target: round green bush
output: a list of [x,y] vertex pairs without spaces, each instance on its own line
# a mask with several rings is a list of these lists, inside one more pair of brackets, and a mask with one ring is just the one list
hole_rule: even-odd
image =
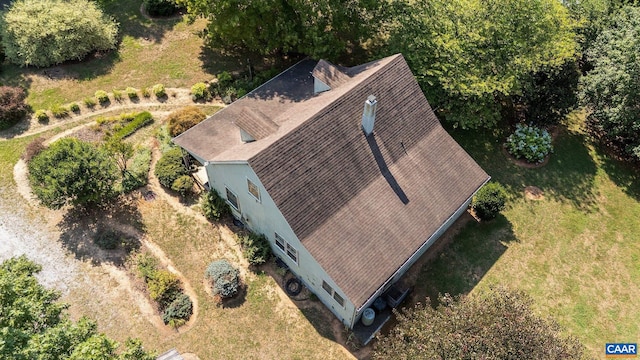
[[174,301],[172,301],[162,314],[163,322],[172,326],[177,327],[185,323],[191,316],[193,312],[193,305],[191,299],[185,294],[183,293],[178,295]]
[[211,96],[209,92],[208,87],[205,83],[201,82],[194,84],[191,88],[191,92],[192,98],[194,101],[203,100],[209,100]]
[[78,104],[76,103],[72,103],[69,105],[69,109],[73,112],[76,113],[80,112],[80,108]]
[[210,263],[205,273],[206,278],[211,281],[214,295],[218,295],[223,298],[228,298],[237,294],[240,288],[239,271],[235,268],[226,260],[222,259]]
[[126,93],[129,98],[133,100],[138,98],[138,94],[136,89],[131,87],[127,87],[125,90]]
[[182,291],[180,281],[177,276],[167,270],[157,270],[148,281],[147,285],[149,292],[149,297],[159,303],[161,308],[164,309],[174,301]]
[[102,104],[109,102],[109,97],[106,91],[102,90],[98,90],[94,94],[99,103]]
[[14,125],[25,116],[28,110],[28,106],[25,102],[26,94],[23,89],[18,87],[0,86],[0,130],[6,129]]
[[111,17],[104,15],[95,1],[81,0],[16,0],[9,8],[0,21],[0,28],[2,40],[7,59],[11,62],[23,66],[46,67],[64,62],[68,60],[80,60],[92,52],[110,50],[116,48],[118,25]]
[[167,119],[167,125],[169,133],[172,137],[178,136],[187,130],[201,122],[206,118],[206,114],[201,110],[195,106],[187,106],[170,113]]
[[532,126],[517,124],[516,127],[516,131],[508,137],[505,146],[508,152],[515,157],[519,159],[523,158],[530,163],[541,163],[547,155],[553,151],[551,143],[551,137],[547,130],[542,129]]
[[182,175],[174,181],[171,187],[171,189],[179,193],[184,197],[185,196],[192,191],[194,185],[194,181],[192,177],[188,175]]
[[477,216],[484,220],[489,220],[494,218],[505,208],[505,204],[507,197],[507,193],[503,186],[498,183],[491,182],[488,183],[479,190],[474,197],[472,202],[472,206]]
[[174,182],[180,177],[189,174],[183,163],[183,154],[181,148],[172,148],[163,154],[161,158],[157,162],[154,173],[162,185],[168,188],[171,188]]
[[163,84],[157,84],[152,87],[152,91],[157,98],[162,98],[166,96],[166,92],[165,88]]
[[238,236],[238,240],[243,251],[243,255],[251,265],[260,265],[269,260],[272,254],[269,242],[263,234],[249,233],[251,234]]
[[47,114],[45,110],[40,109],[35,112],[34,117],[41,123],[45,123],[49,120],[49,116]]
[[169,16],[177,13],[180,9],[175,0],[144,0],[144,6],[148,14],[152,16]]
[[215,189],[210,190],[202,195],[200,202],[201,207],[204,214],[207,219],[212,220],[218,220],[223,217],[227,215],[231,214],[231,210],[225,199],[220,196]]

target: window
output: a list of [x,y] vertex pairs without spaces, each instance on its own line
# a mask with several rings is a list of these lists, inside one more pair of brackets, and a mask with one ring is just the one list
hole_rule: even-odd
[[227,188],[225,188],[226,190],[227,201],[234,209],[239,210],[239,205],[237,196],[231,191]]
[[334,299],[339,305],[344,306],[344,300],[338,293],[334,292],[333,297]]
[[331,286],[323,280],[322,287],[325,291],[331,295],[333,292],[333,290]]
[[248,192],[257,200],[260,201],[260,194],[258,186],[251,181],[252,180],[247,179]]
[[276,246],[282,250],[284,253],[285,249],[285,243],[284,239],[282,239],[276,232],[275,234],[275,242]]
[[297,263],[297,250],[288,243],[286,245],[286,252],[289,257],[295,262]]

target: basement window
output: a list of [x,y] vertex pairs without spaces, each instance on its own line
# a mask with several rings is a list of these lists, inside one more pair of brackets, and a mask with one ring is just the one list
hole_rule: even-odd
[[297,260],[298,254],[297,249],[296,249],[288,243],[286,245],[286,253],[297,265]]
[[322,287],[325,291],[331,295],[333,292],[333,290],[331,286],[323,280]]
[[285,249],[285,241],[279,234],[275,233],[275,242],[276,246],[282,250],[284,253]]
[[257,200],[260,201],[260,194],[258,186],[251,181],[252,180],[247,179],[248,192]]
[[235,193],[232,192],[232,191],[225,187],[226,193],[227,201],[235,210],[239,210],[239,204],[238,199]]
[[334,292],[333,297],[334,299],[339,305],[344,306],[344,299],[336,292]]
[[344,301],[343,297],[333,290],[333,289],[327,282],[323,280],[322,284],[322,288],[331,296],[333,297],[333,298],[339,305],[344,307]]

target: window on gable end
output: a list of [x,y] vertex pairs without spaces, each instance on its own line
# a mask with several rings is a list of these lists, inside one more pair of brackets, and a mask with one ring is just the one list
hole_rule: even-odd
[[256,200],[260,201],[260,192],[258,186],[251,181],[252,180],[247,179],[247,183],[248,191]]

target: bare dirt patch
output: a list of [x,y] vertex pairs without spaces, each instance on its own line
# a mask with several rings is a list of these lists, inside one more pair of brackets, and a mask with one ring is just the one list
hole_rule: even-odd
[[539,188],[535,186],[526,186],[524,190],[525,199],[537,201],[544,199],[544,195],[543,191]]

